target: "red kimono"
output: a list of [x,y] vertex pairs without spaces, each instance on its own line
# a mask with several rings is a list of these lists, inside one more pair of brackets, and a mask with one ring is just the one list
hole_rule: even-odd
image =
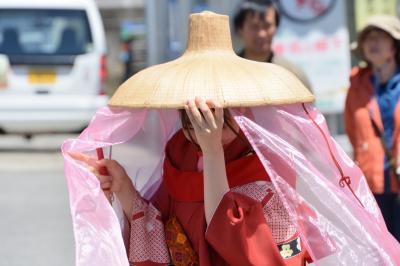
[[[132,265],[168,265],[170,261],[169,248],[164,226],[171,217],[175,217],[183,230],[183,234],[179,234],[177,242],[187,239],[196,255],[197,262],[202,266],[237,265],[267,265],[276,266],[281,265],[300,266],[310,259],[290,218],[278,196],[275,192],[272,184],[256,154],[249,154],[250,148],[239,137],[225,148],[225,158],[228,181],[231,189],[223,198],[214,214],[208,228],[205,219],[203,196],[203,176],[201,162],[201,156],[196,146],[185,138],[181,130],[167,143],[164,165],[163,183],[152,199],[148,202],[140,198],[136,199],[131,219],[129,254],[129,260]],[[186,255],[177,253],[177,259],[184,260]]]

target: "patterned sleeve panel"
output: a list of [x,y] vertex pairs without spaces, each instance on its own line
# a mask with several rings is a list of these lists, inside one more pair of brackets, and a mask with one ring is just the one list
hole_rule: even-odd
[[142,199],[139,198],[135,200],[131,220],[131,230],[129,252],[129,260],[131,265],[168,265],[170,261],[169,254],[165,239],[164,226],[162,221],[160,212],[151,204]]
[[270,228],[274,240],[277,245],[282,258],[285,259],[287,265],[301,265],[305,260],[310,261],[309,255],[306,251],[294,224],[284,206],[283,203],[276,192],[271,182],[262,181],[255,182],[233,188],[232,191],[245,196],[249,197],[258,202],[260,202],[263,207],[264,217],[266,222]]
[[269,226],[266,224],[262,205],[257,201],[247,196],[231,191],[224,195],[208,226],[205,237],[208,243],[221,258],[225,261],[227,265],[263,265],[286,266],[286,265],[273,239]]
[[258,181],[241,186],[233,188],[232,191],[240,194],[245,195],[261,203],[263,207],[265,219],[271,230],[274,239],[277,244],[279,244],[291,238],[295,235],[296,231],[295,225],[291,222],[290,217],[283,204],[276,192],[271,182],[262,181]]

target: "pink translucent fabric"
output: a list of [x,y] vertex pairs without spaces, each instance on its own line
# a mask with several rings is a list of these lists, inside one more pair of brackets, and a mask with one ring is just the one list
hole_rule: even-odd
[[[316,265],[400,265],[400,244],[388,233],[376,203],[360,170],[335,142],[328,132],[324,118],[313,106],[297,104],[283,107],[264,107],[232,110],[236,120],[256,151],[271,179],[274,186],[285,207],[288,211]],[[124,219],[117,200],[111,207],[102,193],[96,177],[88,171],[83,164],[73,160],[67,153],[75,151],[85,152],[94,156],[96,147],[112,147],[112,157],[124,166],[139,192],[145,198],[149,199],[160,185],[165,144],[180,126],[178,122],[178,112],[174,110],[131,110],[103,108],[96,113],[87,129],[76,139],[66,140],[62,147],[65,164],[65,173],[68,186],[76,247],[76,265],[129,265],[122,236],[127,234],[123,224]]]

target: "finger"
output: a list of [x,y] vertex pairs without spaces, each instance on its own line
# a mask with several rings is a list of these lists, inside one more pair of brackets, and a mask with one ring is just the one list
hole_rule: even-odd
[[108,181],[110,182],[105,182],[103,184],[102,182],[100,186],[102,190],[110,190],[112,185],[112,182]]
[[99,181],[99,183],[109,182],[112,181],[112,177],[108,175],[103,175],[98,171],[99,170],[94,168],[93,171],[91,171],[97,178]]
[[190,119],[191,116],[194,121],[191,121],[194,127],[196,124],[198,128],[203,129],[204,127],[204,120],[201,114],[194,101],[189,101],[188,105],[190,114],[188,114]]
[[214,108],[214,114],[215,120],[218,125],[222,125],[224,122],[224,110],[221,105],[214,100],[208,100],[207,103],[211,108]]
[[207,128],[216,129],[217,129],[217,125],[215,120],[214,118],[214,114],[204,100],[200,100],[196,102],[202,113],[204,117],[207,124]]
[[212,108],[223,108],[222,105],[213,99],[208,99],[206,102],[209,107]]
[[113,180],[112,177],[103,175],[98,172],[99,171],[95,171],[93,172],[94,174],[97,178],[99,182],[100,186],[104,191],[103,184],[110,183],[112,184]]
[[96,175],[101,185],[102,184],[108,182],[112,182],[112,178],[109,176],[107,176],[96,173],[95,175]]
[[96,165],[99,167],[106,167],[107,169],[111,169],[115,168],[119,166],[119,164],[116,160],[108,159],[101,159],[96,162]]
[[190,122],[193,127],[194,130],[197,131],[201,130],[201,129],[193,116],[188,105],[185,105],[185,110],[187,115],[188,115]]
[[69,153],[72,158],[79,161],[83,162],[91,166],[95,166],[97,160],[93,158],[88,155],[78,152],[72,152],[70,153]]
[[215,118],[217,122],[218,125],[221,126],[224,124],[224,112],[223,108],[215,108]]
[[96,166],[98,171],[101,175],[110,175],[109,171],[110,167],[108,165],[106,160],[104,159],[101,160],[96,162]]
[[115,160],[105,159],[103,159],[96,162],[96,163],[99,168],[99,172],[104,175],[113,175],[113,173],[117,173],[117,174],[121,173],[121,165]]
[[88,166],[87,169],[94,174],[96,174],[97,170],[96,168],[92,166]]
[[94,166],[88,166],[87,168],[88,170],[96,175],[103,175],[105,174],[101,172],[101,166],[98,166],[97,164]]
[[100,159],[102,160],[98,160],[96,163],[97,166],[100,167],[108,167],[110,163],[110,161],[114,161],[113,160],[105,159]]
[[88,156],[82,153],[78,152],[69,152],[68,154],[74,159],[80,161],[85,162],[89,159],[87,158]]

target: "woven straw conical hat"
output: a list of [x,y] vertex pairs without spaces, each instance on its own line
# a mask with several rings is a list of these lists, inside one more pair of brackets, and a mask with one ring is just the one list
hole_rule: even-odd
[[315,98],[304,85],[290,72],[277,65],[247,60],[236,55],[233,50],[230,35],[228,16],[216,14],[211,12],[203,12],[190,15],[189,26],[188,46],[184,54],[177,59],[163,64],[153,66],[143,70],[134,75],[120,86],[111,99],[109,105],[113,107],[145,108],[182,108],[187,101],[198,96],[204,99],[213,99],[218,102],[224,107],[275,105],[305,102],[312,102]]

